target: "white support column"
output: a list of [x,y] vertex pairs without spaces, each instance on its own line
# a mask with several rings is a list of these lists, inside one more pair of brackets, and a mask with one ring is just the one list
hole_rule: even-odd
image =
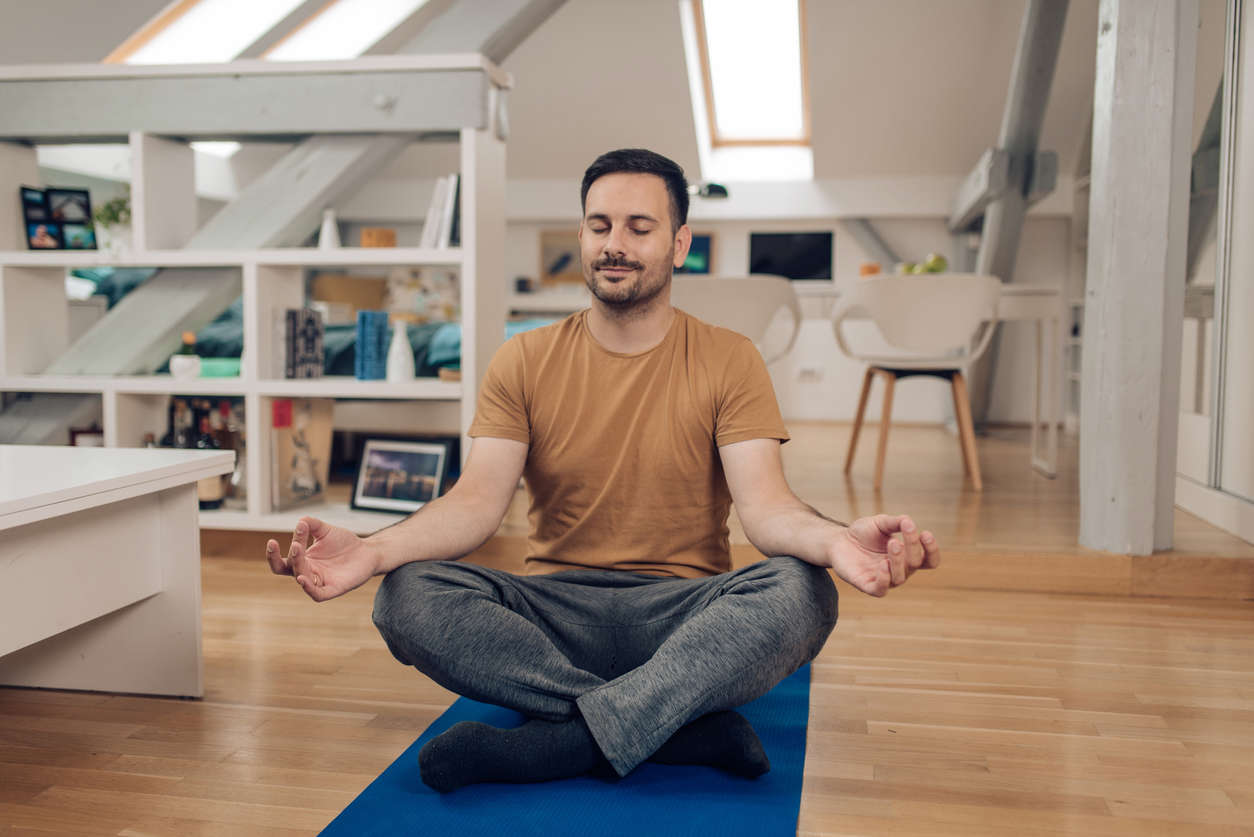
[[[505,144],[490,125],[487,130],[463,129],[461,141],[461,245],[464,257],[461,288],[463,329],[461,370],[463,387],[461,427],[463,434],[473,419],[479,383],[490,359],[503,342],[507,291],[502,243],[505,239]],[[464,437],[462,447],[463,463],[469,451],[469,439]]]
[[197,229],[198,215],[193,152],[188,143],[166,139],[141,132],[131,132],[130,147],[132,159],[132,211],[133,245],[139,251],[177,249],[184,247]]
[[0,202],[0,250],[26,250],[26,245],[22,207],[17,194],[20,186],[41,187],[40,176],[35,148],[31,146],[8,142],[0,142],[0,195],[4,195]]
[[1092,175],[1081,413],[1080,489],[1081,499],[1080,544],[1086,547],[1140,556],[1172,546],[1181,347],[1198,0],[1102,0],[1099,14],[1092,153]]

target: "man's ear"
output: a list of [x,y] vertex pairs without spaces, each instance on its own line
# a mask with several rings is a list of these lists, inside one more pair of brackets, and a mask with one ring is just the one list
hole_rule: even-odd
[[692,241],[692,233],[690,227],[686,224],[681,226],[676,233],[675,246],[675,254],[673,264],[674,268],[682,267],[686,260]]

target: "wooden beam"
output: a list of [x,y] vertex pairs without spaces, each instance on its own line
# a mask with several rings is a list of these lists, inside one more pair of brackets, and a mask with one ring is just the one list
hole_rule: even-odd
[[321,133],[400,133],[455,132],[466,126],[482,128],[490,123],[490,89],[510,86],[511,77],[478,54],[433,56],[376,56],[336,62],[280,62],[245,60],[215,64],[168,66],[142,65],[73,65],[0,67],[0,140],[31,142],[123,142],[132,131],[192,139],[227,139],[288,138]]
[[1005,192],[1009,182],[1010,154],[1003,149],[991,148],[985,151],[959,188],[949,220],[950,232],[963,232],[968,230],[975,221],[982,217],[987,206]]
[[1102,0],[1099,13],[1092,155],[1092,188],[1082,374],[1080,472],[1080,544],[1087,547],[1141,556],[1172,546],[1183,307],[1190,178],[1192,116],[1198,17],[1198,0]]
[[430,22],[409,42],[396,51],[401,54],[435,54],[451,52],[469,52],[482,54],[495,63],[501,63],[563,4],[566,0],[457,0]]
[[376,171],[400,153],[415,137],[401,135],[372,136],[316,136],[302,142],[246,187],[235,200],[222,209],[188,241],[187,247],[205,249],[226,249],[298,246],[316,229],[323,210],[356,189]]
[[891,272],[896,264],[901,261],[897,254],[882,238],[869,220],[865,218],[851,218],[842,222],[844,226],[856,240],[859,245],[868,256],[880,262],[885,272]]
[[[1010,154],[1009,186],[985,211],[975,269],[977,273],[996,276],[1004,282],[1011,283],[1027,206],[1028,183],[1033,160],[1038,150],[1040,132],[1051,88],[1069,0],[1029,0],[1024,14],[997,146]],[[999,327],[986,354],[971,370],[972,411],[977,422],[982,421],[988,410],[990,385],[998,354],[1000,333]]]

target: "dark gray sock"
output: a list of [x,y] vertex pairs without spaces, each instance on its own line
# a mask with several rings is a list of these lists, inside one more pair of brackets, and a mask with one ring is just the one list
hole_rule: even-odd
[[735,711],[728,710],[708,714],[690,722],[679,730],[650,757],[650,761],[666,764],[704,765],[717,768],[741,777],[754,778],[771,770],[769,760],[759,739],[748,720]]
[[546,781],[585,774],[603,762],[604,758],[582,718],[562,722],[555,722],[533,719],[514,729],[501,729],[477,722],[460,722],[430,741],[419,752],[419,762],[422,779],[429,786],[443,794],[469,784],[489,782],[525,783]]

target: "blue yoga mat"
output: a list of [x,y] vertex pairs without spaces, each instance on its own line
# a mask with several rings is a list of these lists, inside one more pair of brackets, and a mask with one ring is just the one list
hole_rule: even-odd
[[796,834],[804,761],[809,698],[810,669],[808,664],[776,686],[771,692],[738,710],[752,723],[770,758],[772,770],[756,780],[741,779],[710,768],[645,763],[619,781],[584,777],[529,785],[489,784],[469,786],[442,796],[421,783],[417,759],[419,749],[429,740],[459,721],[476,720],[503,728],[522,723],[521,714],[461,697],[321,833],[326,837],[367,837],[374,835],[445,834],[465,837],[595,835],[599,837],[657,835],[708,837],[791,835]]

